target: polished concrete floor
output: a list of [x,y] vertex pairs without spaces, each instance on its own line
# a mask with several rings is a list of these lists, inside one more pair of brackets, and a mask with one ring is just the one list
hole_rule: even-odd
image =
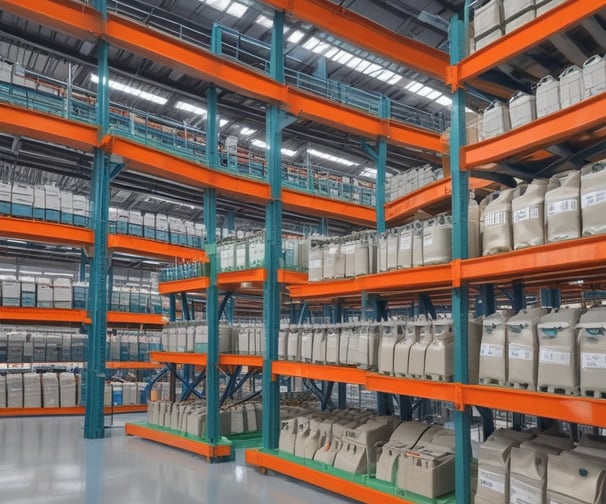
[[125,436],[121,427],[125,421],[137,421],[143,418],[139,415],[122,415],[113,419],[113,427],[107,429],[105,440],[84,440],[82,436],[83,417],[16,418],[0,419],[0,504],[153,504],[192,503],[303,504],[320,502],[324,504],[343,504],[350,501],[279,476],[263,476],[243,464],[243,453],[238,453],[235,463],[209,464],[195,456],[150,442]]

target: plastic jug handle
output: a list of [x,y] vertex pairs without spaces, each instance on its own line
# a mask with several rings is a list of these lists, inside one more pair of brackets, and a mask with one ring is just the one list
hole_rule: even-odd
[[601,56],[599,54],[595,54],[597,55],[594,55],[589,58],[584,62],[583,67],[586,67],[595,63],[601,60]]

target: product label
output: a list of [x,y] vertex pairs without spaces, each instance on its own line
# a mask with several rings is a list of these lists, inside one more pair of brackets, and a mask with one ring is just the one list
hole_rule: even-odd
[[518,480],[512,476],[510,482],[510,504],[540,504],[542,501],[542,491]]
[[587,369],[606,369],[606,354],[602,353],[590,353],[582,352],[581,355],[582,368]]
[[309,263],[309,268],[311,269],[322,268],[322,260],[320,259],[316,259],[314,260],[310,260]]
[[341,252],[345,255],[353,255],[355,251],[355,245],[351,244],[347,244],[349,245],[342,245],[341,248]]
[[513,222],[518,223],[526,220],[539,218],[539,207],[524,207],[513,212]]
[[548,349],[541,349],[540,354],[540,362],[546,364],[552,364],[570,366],[571,356],[569,352],[564,352],[556,351]]
[[503,358],[503,346],[501,345],[490,344],[486,343],[481,343],[481,355],[486,356],[498,358]]
[[400,249],[406,250],[410,250],[412,247],[412,237],[411,233],[406,235],[401,235],[400,240]]
[[328,250],[329,254],[336,255],[338,251],[338,247],[336,246],[330,246]]
[[429,233],[425,233],[423,237],[423,245],[426,246],[431,246],[433,242],[433,235],[430,231]]
[[509,344],[509,358],[512,359],[531,361],[533,360],[533,348],[523,345],[513,344]]
[[582,196],[581,204],[583,208],[597,204],[602,203],[606,201],[606,189],[601,191],[596,191],[587,193]]
[[497,212],[491,212],[484,215],[484,225],[489,226],[502,225],[507,223],[507,213],[504,211],[499,211]]
[[478,472],[478,478],[480,486],[501,494],[505,494],[505,479],[504,475],[497,474],[480,468]]
[[548,216],[551,216],[566,212],[572,212],[577,211],[578,207],[578,203],[576,199],[569,199],[553,202],[548,203],[547,210]]

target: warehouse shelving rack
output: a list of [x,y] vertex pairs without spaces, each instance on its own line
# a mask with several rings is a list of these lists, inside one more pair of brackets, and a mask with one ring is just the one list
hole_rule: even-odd
[[[263,360],[264,391],[263,450],[247,451],[247,460],[253,465],[282,472],[366,502],[376,502],[378,494],[362,494],[360,486],[348,480],[321,475],[291,461],[284,462],[276,452],[279,429],[279,408],[276,375],[287,375],[363,384],[370,390],[450,401],[456,406],[456,501],[470,503],[470,405],[483,406],[605,427],[606,405],[602,400],[561,396],[467,384],[467,337],[468,285],[510,281],[530,277],[536,284],[589,272],[602,274],[606,248],[604,237],[587,238],[484,258],[466,259],[466,218],[470,169],[515,154],[530,153],[562,140],[604,127],[605,93],[495,138],[465,146],[465,82],[471,82],[500,96],[509,96],[509,91],[476,80],[484,71],[585,19],[605,6],[603,0],[568,1],[472,55],[464,58],[463,49],[466,29],[459,20],[452,21],[450,57],[415,45],[325,0],[264,0],[276,8],[270,77],[107,12],[104,0],[95,1],[96,10],[71,0],[41,0],[32,5],[14,0],[0,0],[0,8],[83,39],[102,38],[99,60],[99,110],[107,100],[107,42],[170,66],[180,66],[187,74],[268,103],[269,184],[214,171],[211,151],[207,168],[109,134],[103,129],[0,104],[0,126],[8,132],[40,138],[87,151],[94,149],[99,164],[111,153],[129,160],[128,169],[189,183],[204,190],[206,229],[214,229],[216,191],[267,204],[267,250],[279,242],[281,207],[307,212],[312,197],[281,188],[279,173],[280,131],[288,119],[284,111],[369,138],[380,139],[376,154],[378,170],[377,211],[340,202],[338,208],[327,198],[322,198],[322,214],[384,229],[386,220],[392,225],[424,204],[424,198],[442,202],[451,197],[454,222],[453,259],[450,264],[321,284],[292,286],[290,295],[325,300],[385,290],[386,284],[401,292],[418,289],[451,290],[456,338],[455,383],[438,383],[400,379],[352,369],[296,363],[277,362],[277,337],[279,316],[278,261],[270,253],[260,282],[264,283],[267,354]],[[446,81],[454,90],[450,159],[451,179],[384,206],[384,150],[386,143],[403,144],[441,153],[442,147],[436,134],[355,111],[284,85],[280,60],[283,16],[285,12],[333,33],[346,40]],[[210,334],[217,334],[217,299],[220,274],[216,272],[216,243],[209,241],[205,248],[211,266],[208,284],[171,286],[169,294],[181,289],[206,290]],[[216,92],[212,87],[208,95],[208,136],[211,150],[216,133]],[[209,403],[207,434],[210,444],[217,444],[216,404]],[[226,357],[218,355],[215,338],[211,338],[208,355],[200,358],[211,371]],[[88,411],[86,437],[101,437],[96,411]],[[216,375],[208,374],[209,400],[217,389]],[[380,493],[380,499],[404,502],[403,498]],[[96,228],[94,244],[101,247],[105,241]],[[106,319],[102,305],[93,314],[93,318]],[[101,333],[93,320],[93,337]],[[182,357],[164,356],[159,359],[177,359]]]

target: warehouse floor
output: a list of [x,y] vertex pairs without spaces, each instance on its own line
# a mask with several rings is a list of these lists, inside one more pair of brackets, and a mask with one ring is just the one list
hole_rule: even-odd
[[179,503],[247,503],[306,504],[312,502],[327,504],[342,504],[349,501],[278,476],[263,476],[243,464],[243,454],[239,452],[235,463],[209,464],[200,458],[180,451],[135,438],[125,437],[122,427],[125,421],[137,421],[145,419],[143,415],[122,415],[114,418],[112,427],[106,430],[106,438],[102,440],[84,440],[82,436],[83,417],[0,418],[0,503],[5,504],[95,504],[124,502],[128,504]]

